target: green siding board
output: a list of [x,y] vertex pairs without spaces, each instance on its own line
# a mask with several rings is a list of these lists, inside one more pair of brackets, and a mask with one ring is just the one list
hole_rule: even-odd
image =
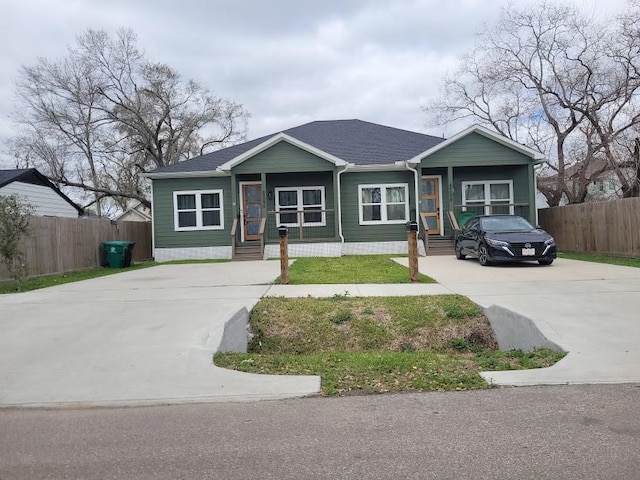
[[448,146],[427,157],[423,158],[421,162],[421,167],[426,168],[448,166],[472,166],[525,165],[529,165],[533,160],[528,156],[477,133],[472,133],[462,138]]
[[[231,177],[212,177],[204,178],[153,179],[153,207],[155,248],[175,248],[221,246],[230,246],[231,242],[230,232],[233,219],[233,214],[231,204]],[[174,228],[174,214],[173,191],[198,190],[209,190],[212,189],[223,189],[224,230],[212,230],[177,232]]]
[[320,157],[293,145],[285,141],[282,141],[257,154],[232,168],[232,171],[237,174],[254,173],[275,173],[325,171],[329,170],[331,171],[335,168],[334,164]]
[[404,183],[408,184],[410,200],[409,211],[411,220],[415,220],[415,201],[414,174],[410,171],[389,171],[385,172],[348,172],[341,175],[341,196],[343,236],[346,242],[367,242],[400,241],[408,239],[405,224],[379,225],[359,225],[359,216],[358,185],[367,184],[383,184]]

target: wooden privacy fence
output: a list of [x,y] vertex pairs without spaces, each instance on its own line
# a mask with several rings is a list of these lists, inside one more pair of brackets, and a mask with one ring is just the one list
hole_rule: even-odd
[[555,238],[559,251],[570,252],[585,252],[607,254],[631,257],[640,257],[640,198],[630,198],[601,202],[596,202],[543,209],[539,211],[539,224]]
[[[100,266],[100,244],[105,241],[122,240],[135,243],[132,258],[132,262],[146,260],[152,258],[151,222],[113,222],[107,219],[90,218],[35,217],[31,220],[33,229],[30,236],[23,241],[23,250],[26,259],[27,277],[67,272]],[[0,280],[7,280],[9,276],[4,266],[0,266]]]

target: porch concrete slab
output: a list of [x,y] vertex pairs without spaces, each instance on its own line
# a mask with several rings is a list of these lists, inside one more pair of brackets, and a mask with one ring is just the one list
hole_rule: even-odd
[[[454,256],[434,256],[419,259],[420,272],[433,278],[450,291],[464,295],[484,307],[499,305],[531,319],[545,336],[569,352],[565,358],[550,368],[525,371],[487,372],[482,375],[491,383],[507,385],[562,384],[585,383],[640,383],[640,294],[640,269],[636,268],[562,259],[557,259],[552,266],[540,266],[536,264],[520,264],[483,267],[475,260],[458,261]],[[396,259],[400,263],[406,265],[406,259]]]
[[26,293],[0,296],[0,406],[104,405],[133,405],[184,402],[270,399],[309,395],[319,391],[319,378],[314,376],[272,376],[248,374],[217,368],[212,363],[213,349],[208,342],[240,308],[253,308],[279,273],[278,262],[253,262],[159,266]]
[[266,296],[280,296],[289,298],[312,297],[316,297],[320,298],[338,295],[346,295],[354,297],[387,296],[410,296],[447,294],[452,293],[445,287],[438,284],[325,284],[321,285],[316,284],[312,285],[273,285],[267,291]]

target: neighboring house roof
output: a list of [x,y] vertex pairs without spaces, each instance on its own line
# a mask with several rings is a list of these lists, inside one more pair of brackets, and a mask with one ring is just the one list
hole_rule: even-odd
[[78,211],[79,215],[84,215],[84,210],[58,189],[49,179],[34,168],[28,168],[26,169],[20,169],[0,170],[0,188],[14,182],[26,183],[36,185],[40,185],[48,187],[53,190],[61,197]]
[[127,207],[121,214],[114,218],[115,221],[117,221],[128,215],[133,215],[138,217],[142,220],[147,221],[151,221],[150,209],[142,204],[142,202],[138,200],[134,200],[127,203]]
[[[597,158],[587,162],[581,161],[565,168],[564,173],[565,175],[565,179],[570,180],[581,174],[590,181],[608,175],[614,171],[606,160]],[[550,175],[543,175],[539,176],[538,181],[540,183],[552,183],[556,181],[558,177],[557,172]]]
[[228,169],[255,154],[280,141],[288,141],[336,164],[375,165],[386,165],[409,160],[441,143],[445,139],[354,119],[350,120],[316,121],[292,128],[184,161],[179,163],[154,170],[150,175],[161,174],[199,172],[210,172],[221,169]]

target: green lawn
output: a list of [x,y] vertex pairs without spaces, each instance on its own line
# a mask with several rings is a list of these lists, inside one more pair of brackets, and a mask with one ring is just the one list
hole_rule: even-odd
[[[290,277],[289,284],[295,285],[308,284],[335,284],[374,283],[378,284],[385,283],[411,283],[408,268],[402,266],[392,260],[396,256],[386,255],[355,255],[353,256],[331,257],[314,257],[298,258],[290,268]],[[420,275],[420,283],[434,283],[434,280],[424,275]]]
[[464,390],[489,387],[478,374],[481,370],[498,370],[550,366],[565,355],[546,350],[524,353],[519,351],[505,352],[497,351],[491,328],[477,305],[460,295],[413,297],[350,297],[341,296],[325,299],[309,298],[293,299],[265,297],[254,307],[251,316],[252,340],[247,354],[217,353],[214,357],[215,364],[222,367],[255,373],[320,375],[322,379],[322,392],[327,395],[344,394],[350,392],[380,393],[394,391]]
[[0,283],[0,294],[15,293],[20,291],[23,292],[74,282],[110,275],[116,274],[128,271],[151,267],[157,265],[154,261],[134,263],[129,267],[121,269],[113,269],[100,267],[61,274],[41,276],[26,279],[19,285],[13,281],[9,281]]
[[640,267],[640,258],[635,258],[617,257],[599,254],[583,253],[560,253],[558,257],[568,259],[602,263],[624,266],[636,267]]

